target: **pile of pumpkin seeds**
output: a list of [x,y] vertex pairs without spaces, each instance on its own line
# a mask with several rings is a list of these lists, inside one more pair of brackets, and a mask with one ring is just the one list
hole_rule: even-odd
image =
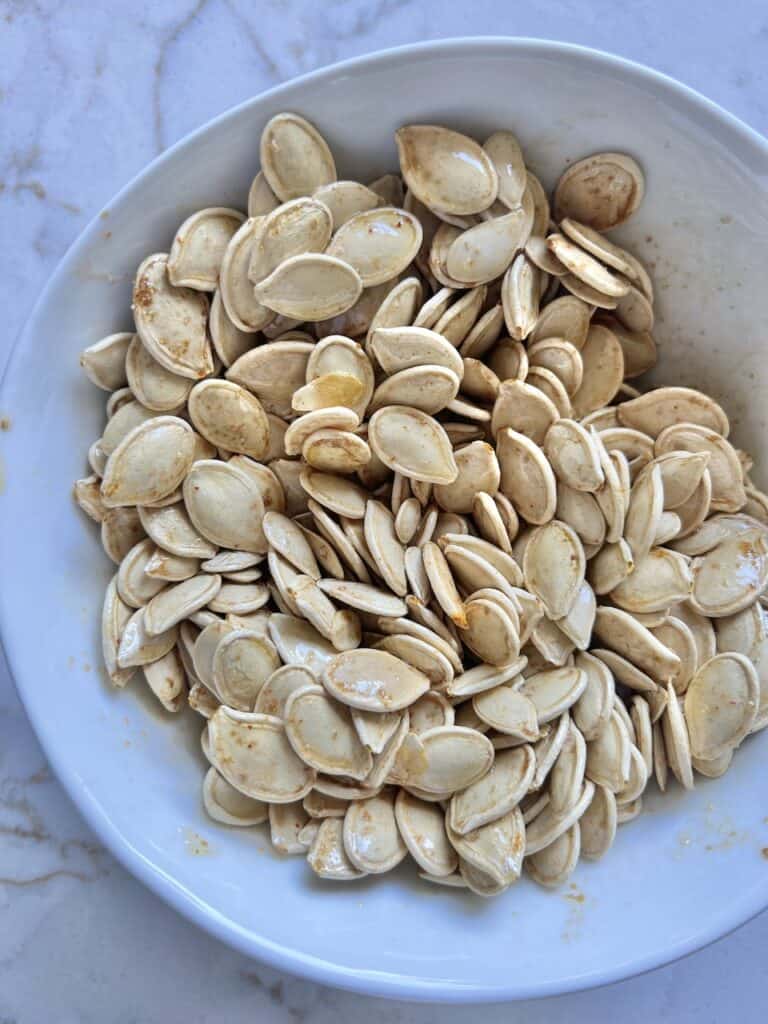
[[104,551],[118,566],[103,603],[103,648],[109,679],[121,688],[138,672],[169,713],[189,706],[203,718],[204,806],[215,821],[244,828],[267,822],[275,850],[302,856],[322,878],[345,880],[388,871],[410,855],[424,879],[491,896],[527,873],[545,887],[563,883],[579,860],[604,856],[619,826],[640,814],[645,786],[722,775],[744,738],[768,724],[768,499],[750,480],[751,457],[730,443],[727,413],[707,394],[675,385],[642,392],[627,383],[655,365],[652,280],[640,261],[604,235],[631,216],[644,197],[643,171],[627,154],[599,153],[569,166],[549,199],[510,130],[498,131],[482,144],[442,126],[410,125],[396,132],[400,169],[367,184],[339,179],[331,150],[313,125],[289,112],[268,122],[246,210],[202,209],[182,223],[167,253],[150,254],[137,270],[133,300],[135,331],[112,335],[84,350],[81,366],[108,397],[106,427],[89,451],[91,475],[75,483],[75,500],[100,525]]

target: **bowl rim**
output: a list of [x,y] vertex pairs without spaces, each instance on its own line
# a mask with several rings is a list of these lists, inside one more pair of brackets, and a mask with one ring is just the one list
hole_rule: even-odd
[[[312,981],[371,996],[440,1003],[478,1003],[555,996],[617,982],[674,962],[720,939],[757,915],[768,905],[768,883],[759,901],[752,896],[733,902],[703,928],[679,942],[659,947],[654,953],[548,983],[467,984],[370,970],[362,971],[301,952],[253,933],[203,903],[126,840],[101,806],[94,801],[72,765],[59,753],[53,724],[34,711],[24,698],[33,683],[24,677],[23,654],[7,629],[9,601],[0,577],[0,638],[16,690],[48,762],[81,815],[119,864],[175,910],[225,944],[272,967]],[[191,147],[209,130],[239,116],[265,98],[279,98],[283,91],[363,68],[395,69],[400,65],[422,57],[496,53],[508,55],[566,59],[622,74],[623,79],[651,88],[687,111],[715,119],[726,138],[756,151],[763,158],[768,157],[768,139],[716,103],[672,77],[629,59],[582,45],[539,38],[483,35],[458,37],[392,47],[340,61],[287,80],[232,107],[187,134],[144,166],[103,208],[108,209],[126,200],[148,175],[185,148]],[[97,212],[64,254],[40,294],[13,344],[0,381],[0,402],[5,403],[12,392],[21,351],[28,345],[52,292],[73,263],[86,251],[101,228],[101,212]]]

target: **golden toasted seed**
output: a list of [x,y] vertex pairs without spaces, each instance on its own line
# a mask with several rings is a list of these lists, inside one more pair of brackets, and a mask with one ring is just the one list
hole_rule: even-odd
[[549,429],[559,418],[558,410],[550,398],[539,389],[520,380],[508,379],[501,383],[494,405],[491,423],[491,431],[495,438],[501,429],[509,427],[531,439],[538,445],[542,445]]
[[647,673],[651,678],[663,683],[667,682],[679,668],[680,660],[674,652],[667,648],[646,628],[625,611],[604,606],[597,610],[594,630],[597,637],[618,654],[626,658],[639,669]]
[[447,273],[453,280],[469,285],[489,282],[504,274],[518,251],[524,247],[530,230],[530,222],[522,206],[518,206],[499,217],[484,221],[462,233],[450,244],[445,263]]
[[144,407],[156,412],[175,412],[186,401],[192,387],[192,381],[168,370],[155,359],[144,346],[139,337],[135,335],[129,346],[125,359],[125,370],[132,393]]
[[443,427],[435,420],[419,410],[404,406],[394,405],[381,409],[374,413],[369,422],[369,442],[374,452],[384,464],[408,477],[432,483],[451,483],[458,474],[450,443]]
[[701,558],[693,562],[693,587],[690,600],[691,606],[699,614],[714,617],[732,615],[749,606],[768,584],[768,536],[763,528],[743,532],[724,540]]
[[533,343],[550,338],[560,338],[571,343],[578,351],[582,348],[586,340],[590,322],[591,311],[587,303],[574,296],[570,295],[560,297],[542,308],[530,338]]
[[408,125],[395,132],[402,175],[409,190],[423,203],[429,207],[457,215],[476,213],[489,207],[495,201],[499,187],[499,180],[493,163],[485,151],[475,142],[466,136],[439,126],[427,125]]
[[350,804],[344,819],[343,833],[345,850],[351,862],[360,870],[372,873],[381,873],[391,870],[406,856],[408,851],[399,833],[394,811],[395,792],[386,790],[380,794],[365,801],[357,801]]
[[276,341],[252,349],[239,358],[227,371],[226,377],[256,395],[265,410],[284,419],[293,416],[291,400],[294,392],[304,383],[309,355],[313,346],[303,341]]
[[329,256],[338,257],[357,271],[365,288],[381,284],[396,277],[410,264],[418,251],[422,241],[422,229],[419,220],[407,211],[389,206],[358,213],[345,222],[335,233],[327,251]]
[[209,208],[197,212],[185,220],[176,232],[167,261],[167,270],[171,285],[212,292],[216,290],[221,263],[229,241],[246,218],[239,211],[227,208]]
[[462,835],[453,831],[448,822],[449,839],[462,860],[462,870],[466,871],[468,867],[487,876],[497,885],[506,887],[519,879],[526,844],[524,820],[519,808],[513,808],[501,817]]
[[570,166],[561,177],[555,189],[554,204],[555,218],[560,221],[567,217],[577,221],[597,231],[608,230],[626,221],[635,211],[642,201],[645,187],[642,171],[638,164],[626,154],[607,152],[585,158]]
[[709,458],[706,471],[711,483],[711,492],[708,510],[737,512],[744,507],[746,496],[743,480],[744,474],[735,448],[718,432],[696,424],[678,424],[665,428],[656,439],[655,450],[660,455],[676,450],[707,454]]
[[414,756],[407,757],[402,766],[406,772],[407,785],[414,786],[428,794],[451,793],[465,788],[482,777],[488,770],[493,762],[494,752],[492,745],[486,737],[476,731],[456,726],[440,726],[423,733],[418,739],[419,746]]
[[580,418],[610,403],[616,395],[624,377],[624,360],[622,348],[616,336],[605,326],[595,324],[590,327],[585,342],[580,352],[583,365],[583,377],[581,385],[572,397],[574,417]]
[[541,600],[549,617],[556,620],[568,614],[584,581],[585,561],[582,545],[572,528],[561,522],[554,520],[535,530],[526,546],[523,562],[523,571],[527,588]]
[[395,405],[408,406],[432,415],[441,411],[455,398],[459,391],[460,379],[453,371],[444,366],[424,364],[401,370],[384,380],[374,392],[370,407],[372,412],[387,405]]
[[361,648],[336,655],[325,667],[323,674],[324,685],[331,695],[349,706],[371,711],[397,711],[410,705],[429,688],[429,681],[426,676],[384,651]]
[[531,524],[544,524],[554,517],[557,497],[557,488],[554,474],[549,463],[538,446],[526,436],[509,428],[502,428],[497,435],[497,452],[501,473],[500,491],[512,501],[517,511]]
[[492,134],[483,144],[483,148],[489,157],[497,173],[498,181],[498,200],[510,209],[514,209],[521,201],[527,184],[526,171],[523,155],[518,141],[511,131],[499,131]]
[[760,699],[760,683],[754,664],[744,655],[732,652],[718,655],[703,665],[692,678],[685,695],[685,717],[690,739],[691,755],[701,760],[715,760],[736,748],[751,729],[754,722]]
[[108,458],[101,485],[101,500],[106,507],[145,504],[159,500],[175,491],[191,467],[194,456],[194,433],[185,421],[173,416],[158,416],[141,423],[127,434]]
[[302,196],[312,195],[315,190],[336,180],[336,170],[333,157],[327,144],[316,128],[306,120],[293,113],[281,113],[271,119],[262,132],[260,144],[260,159],[263,175],[272,191],[282,202]]
[[363,286],[362,280],[354,268],[338,258],[323,254],[300,254],[283,261],[270,275],[255,286],[254,291],[257,300],[275,312],[302,320],[323,320],[337,316],[351,308],[361,295]]
[[655,389],[621,404],[618,410],[619,419],[625,425],[642,431],[655,439],[665,428],[682,423],[699,425],[727,437],[729,432],[729,424],[726,414],[715,400],[699,391],[683,387],[664,387]]
[[413,858],[426,873],[435,878],[446,878],[456,870],[458,859],[457,854],[450,843],[446,832],[445,817],[439,806],[417,798],[403,789],[399,790],[395,804],[395,813],[398,827],[403,840]]

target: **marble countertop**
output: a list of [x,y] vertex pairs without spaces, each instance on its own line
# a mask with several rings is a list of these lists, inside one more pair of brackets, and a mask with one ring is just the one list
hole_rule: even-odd
[[[522,5],[483,0],[462,4],[423,0],[263,0],[166,0],[158,5],[144,0],[0,0],[0,238],[0,299],[5,325],[0,335],[0,371],[40,289],[68,246],[110,197],[163,149],[219,112],[286,78],[343,58],[410,41],[470,34],[514,34],[561,39],[607,49],[654,66],[695,87],[764,133],[768,133],[768,8],[754,0],[733,0],[725,6],[687,0],[529,0]],[[194,929],[125,873],[90,833],[47,767],[0,657],[0,1024],[158,1022],[257,1021],[261,1024],[352,1024],[364,1018],[372,1024],[474,1021],[478,1011],[373,1001],[294,979],[249,961]],[[726,939],[673,966],[591,993],[482,1010],[488,1022],[600,1020],[702,1022],[762,1020],[768,985],[768,914],[763,914]]]

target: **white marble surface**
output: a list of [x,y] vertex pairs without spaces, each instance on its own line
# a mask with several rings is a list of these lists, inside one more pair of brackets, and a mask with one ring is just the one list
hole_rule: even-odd
[[[513,34],[565,39],[610,50],[648,63],[694,86],[763,132],[768,132],[768,8],[754,0],[718,5],[689,0],[529,0],[524,4],[485,0],[462,4],[429,0],[279,0],[165,0],[164,4],[138,0],[0,0],[0,303],[5,318],[0,340],[0,369],[46,278],[77,234],[111,196],[161,150],[217,113],[275,83],[334,60],[407,41],[466,34]],[[384,1022],[475,1021],[478,1011],[370,1001],[296,980],[248,961],[193,929],[126,874],[96,841],[51,777],[4,667],[0,666],[0,1024],[150,1022],[257,1021],[262,1024]],[[676,965],[593,993],[484,1010],[482,1018],[491,1021],[688,1021],[762,1020],[768,985],[768,913],[722,941]]]

